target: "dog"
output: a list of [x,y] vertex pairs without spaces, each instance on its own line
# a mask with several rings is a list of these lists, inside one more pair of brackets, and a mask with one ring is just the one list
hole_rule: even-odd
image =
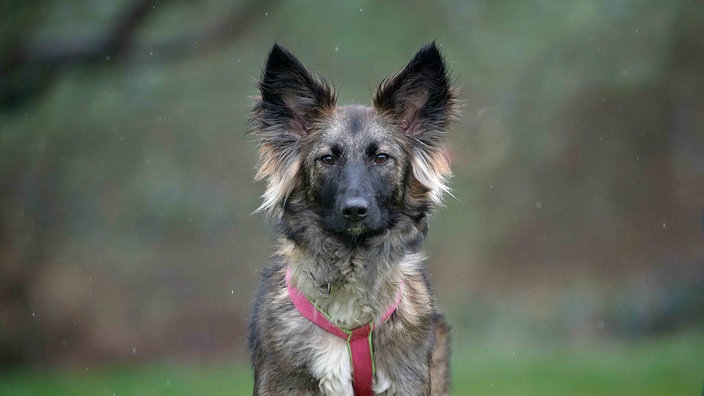
[[425,258],[420,249],[428,227],[428,218],[450,191],[447,182],[451,175],[448,153],[443,145],[444,135],[457,114],[457,93],[438,47],[433,42],[421,48],[404,68],[382,81],[372,98],[372,107],[359,105],[336,106],[336,93],[324,79],[311,72],[288,51],[275,43],[258,84],[261,96],[257,97],[251,114],[250,132],[258,142],[260,160],[255,179],[268,182],[260,209],[275,226],[279,246],[271,265],[264,270],[251,315],[249,345],[254,373],[254,395],[445,395],[449,390],[449,327],[437,307],[423,263]]

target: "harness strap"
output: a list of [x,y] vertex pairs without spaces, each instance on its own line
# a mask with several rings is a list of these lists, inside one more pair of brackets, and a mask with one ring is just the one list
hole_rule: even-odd
[[297,289],[290,282],[291,273],[290,268],[286,274],[286,284],[289,296],[297,310],[306,318],[321,328],[338,337],[346,340],[353,370],[353,387],[356,396],[369,396],[373,395],[372,385],[375,368],[374,363],[372,343],[372,330],[384,323],[395,311],[402,297],[404,285],[403,281],[400,282],[399,291],[394,302],[384,313],[377,327],[373,322],[350,330],[338,327],[333,324],[324,312],[320,310]]

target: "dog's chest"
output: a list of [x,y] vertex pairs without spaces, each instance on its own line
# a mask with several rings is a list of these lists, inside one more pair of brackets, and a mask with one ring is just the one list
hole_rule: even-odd
[[[312,351],[312,360],[311,369],[314,376],[318,379],[321,391],[327,395],[353,396],[354,394],[352,383],[353,372],[350,359],[349,350],[346,340],[327,333],[320,333],[313,344]],[[389,389],[390,383],[384,372],[383,368],[377,366],[374,378],[373,387],[375,393],[383,393]]]

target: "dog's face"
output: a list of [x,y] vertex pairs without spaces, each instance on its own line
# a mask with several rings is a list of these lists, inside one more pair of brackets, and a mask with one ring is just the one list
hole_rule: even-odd
[[382,83],[373,97],[373,107],[355,105],[338,107],[334,92],[325,81],[312,74],[291,54],[277,45],[271,51],[260,84],[261,98],[254,107],[252,121],[253,130],[260,140],[260,165],[257,178],[268,178],[268,186],[261,209],[280,216],[304,211],[315,216],[317,226],[330,233],[353,238],[377,234],[393,226],[400,216],[421,217],[440,202],[443,193],[448,190],[445,183],[450,174],[447,156],[441,144],[441,138],[454,112],[455,98],[442,58],[433,43],[420,50],[406,67]]
[[345,233],[353,236],[373,234],[387,227],[401,207],[398,198],[401,194],[407,159],[405,151],[393,132],[393,127],[385,123],[378,113],[370,108],[359,106],[347,106],[335,110],[326,126],[319,131],[320,135],[313,140],[304,160],[304,183],[315,188],[307,188],[309,205],[317,212],[325,229],[337,233]]

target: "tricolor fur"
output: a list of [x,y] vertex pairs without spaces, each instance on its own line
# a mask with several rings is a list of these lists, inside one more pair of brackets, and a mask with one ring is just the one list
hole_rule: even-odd
[[309,72],[294,56],[276,44],[271,52],[259,84],[261,95],[254,107],[251,120],[252,132],[259,141],[260,163],[256,178],[268,181],[260,209],[274,222],[281,237],[274,264],[266,270],[256,299],[250,329],[250,347],[255,370],[255,395],[301,394],[352,395],[351,368],[345,343],[303,318],[290,301],[284,283],[285,272],[290,269],[292,283],[339,327],[354,328],[378,320],[395,298],[401,279],[406,286],[399,307],[387,322],[372,332],[376,370],[374,388],[379,395],[445,395],[449,386],[448,328],[436,308],[422,261],[421,244],[427,231],[428,215],[442,203],[443,195],[448,194],[449,159],[443,144],[444,134],[456,113],[456,95],[439,51],[433,43],[422,48],[406,67],[382,82],[373,97],[373,106],[337,106],[335,92],[323,79]]

